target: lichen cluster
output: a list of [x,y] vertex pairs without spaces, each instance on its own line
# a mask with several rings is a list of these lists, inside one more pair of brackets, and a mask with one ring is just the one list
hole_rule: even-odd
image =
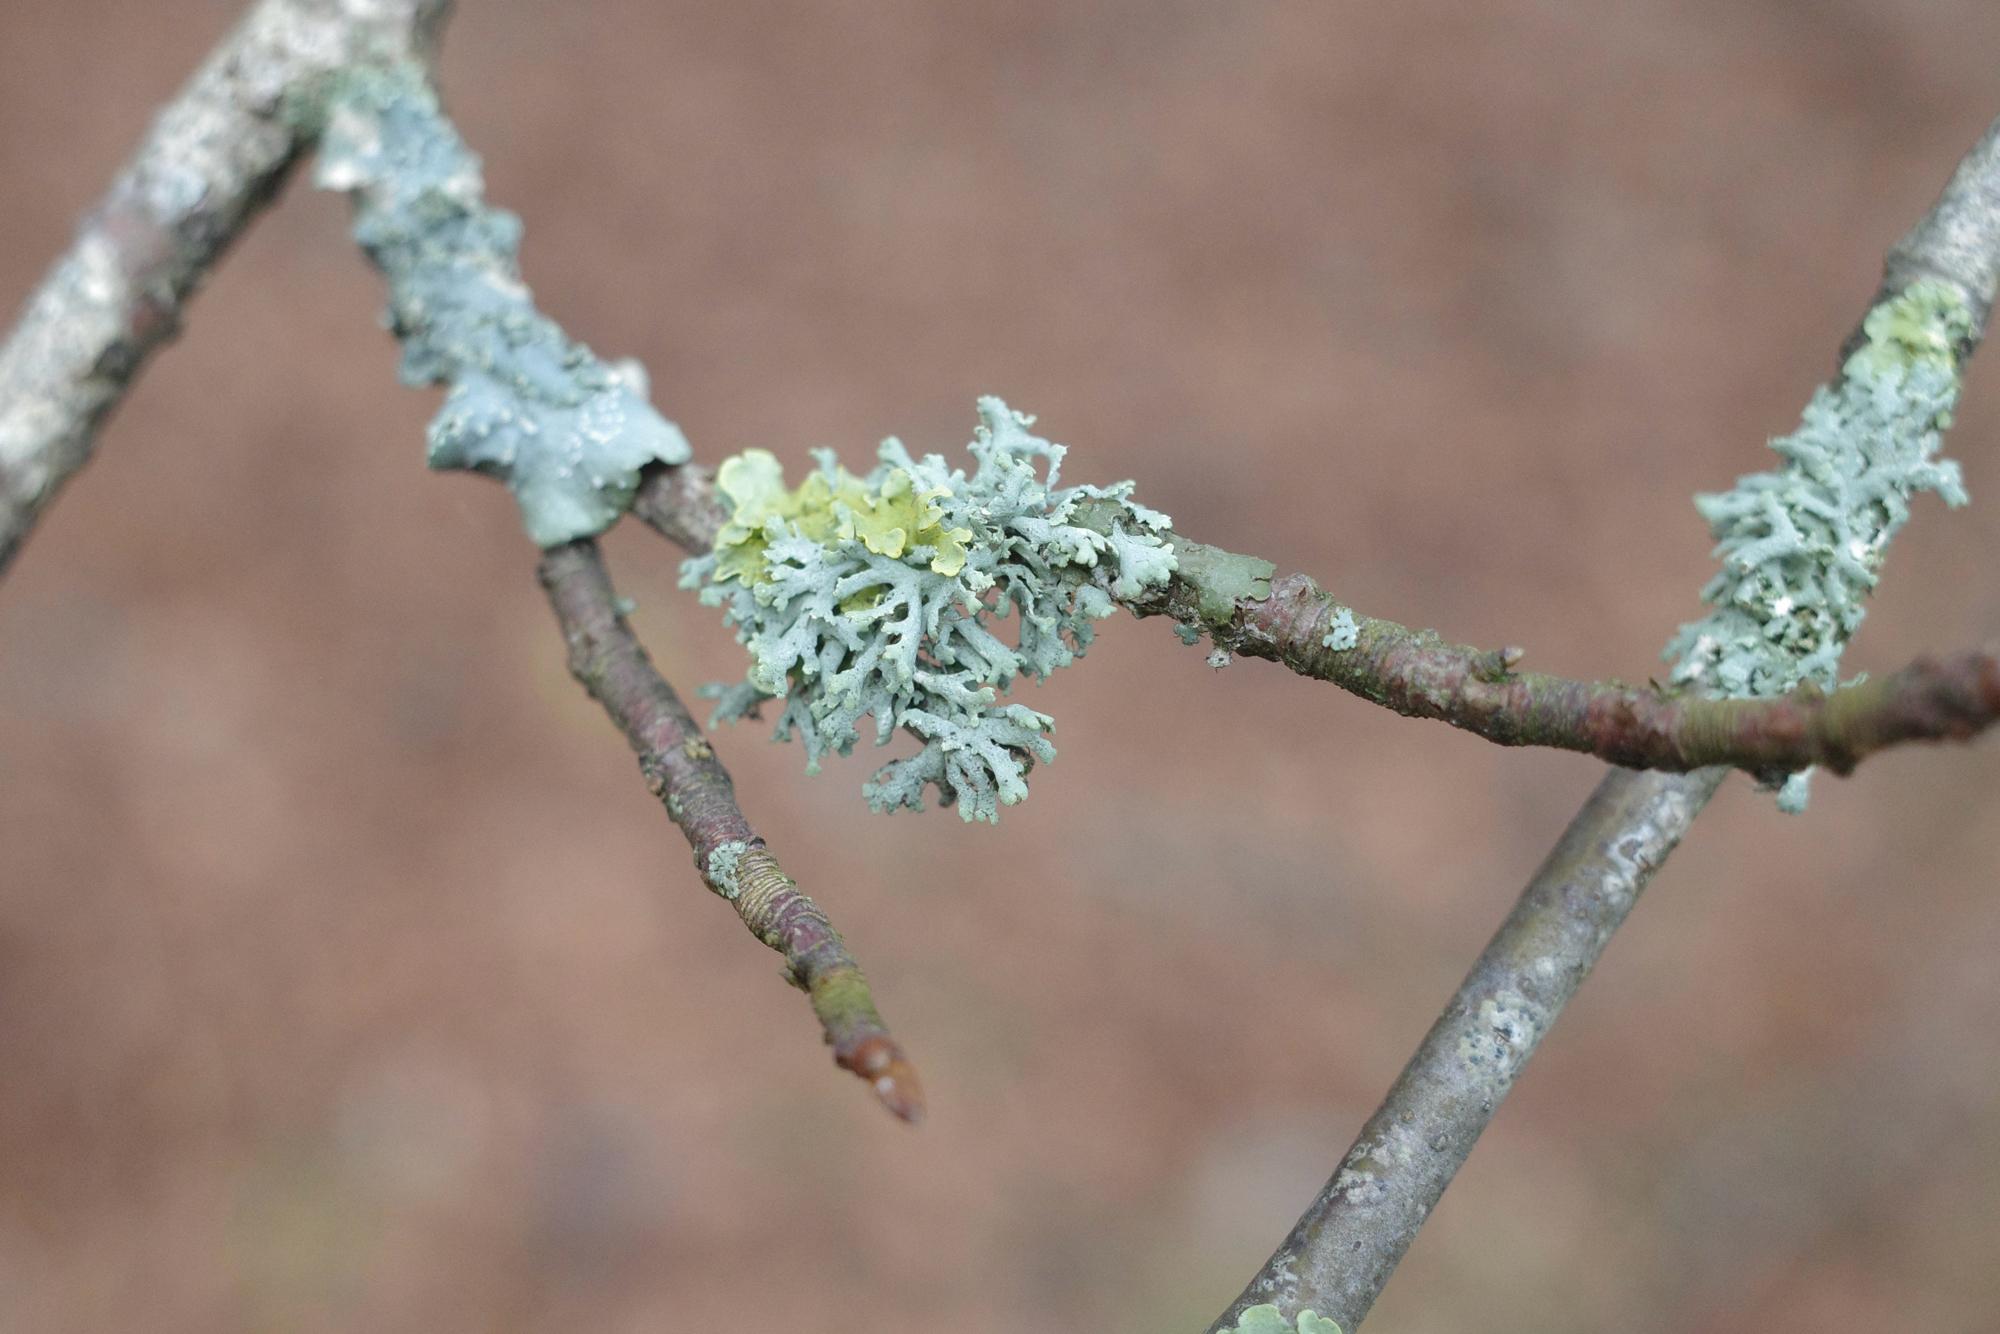
[[1301,1311],[1295,1323],[1287,1322],[1276,1305],[1265,1304],[1249,1308],[1242,1312],[1236,1324],[1224,1334],[1342,1334],[1340,1325],[1310,1310]]
[[529,536],[544,548],[603,531],[626,510],[647,462],[685,462],[691,455],[682,432],[650,407],[640,373],[608,365],[537,310],[518,270],[521,224],[514,215],[485,205],[479,159],[466,148],[415,66],[357,67],[334,80],[312,113],[324,119],[316,184],[355,197],[355,237],[389,281],[389,325],[403,344],[401,378],[410,385],[447,384],[450,390],[429,429],[427,461],[434,468],[475,470],[502,479],[517,497]]
[[1350,608],[1342,606],[1336,608],[1329,620],[1327,633],[1321,640],[1322,646],[1337,651],[1345,651],[1353,648],[1359,643],[1359,626]]
[[[876,811],[923,807],[928,788],[968,820],[997,821],[998,808],[1023,799],[1030,763],[1054,758],[1047,715],[999,699],[1022,674],[1042,679],[1081,656],[1116,599],[1165,583],[1176,567],[1165,516],[1131,501],[1132,484],[1061,486],[1058,479],[1065,449],[1029,432],[1033,420],[989,396],[979,401],[970,475],[932,453],[916,459],[894,438],[881,443],[878,466],[863,477],[847,472],[829,451],[816,451],[817,469],[788,489],[776,458],[762,450],[747,451],[720,466],[716,487],[731,509],[711,554],[684,565],[684,583],[700,587],[703,602],[722,606],[752,658],[745,681],[706,692],[719,699],[718,721],[755,714],[766,700],[783,700],[775,735],[804,741],[810,773],[828,753],[848,754],[872,717],[877,745],[908,731],[923,741],[918,754],[886,764],[863,788]],[[1017,626],[1011,643],[996,633],[1011,613]]]
[[[1932,490],[1954,507],[1966,501],[1958,466],[1937,456],[1959,392],[1959,353],[1975,329],[1975,318],[1961,292],[1951,285],[1926,279],[1873,308],[1863,326],[1863,343],[1848,359],[1837,382],[1816,391],[1796,432],[1770,442],[1785,464],[1776,470],[1744,477],[1727,493],[1698,496],[1695,504],[1712,529],[1723,568],[1701,594],[1714,610],[1682,628],[1666,648],[1674,682],[1726,696],[1778,695],[1808,681],[1825,688],[1837,684],[1841,652],[1865,616],[1863,602],[1876,583],[1887,543],[1907,520],[1912,494]],[[1781,800],[1790,809],[1804,804],[1804,778],[1795,775]]]

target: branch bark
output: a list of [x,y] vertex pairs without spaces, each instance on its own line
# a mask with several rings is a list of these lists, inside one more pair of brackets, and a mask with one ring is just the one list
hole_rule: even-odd
[[823,912],[782,870],[735,800],[732,780],[671,685],[660,675],[619,611],[616,597],[595,542],[585,539],[546,550],[537,572],[566,637],[570,672],[603,707],[637,753],[648,786],[686,836],[703,879],[713,891],[730,901],[751,933],[785,958],[787,978],[807,994],[838,1064],[867,1081],[883,1104],[906,1122],[920,1120],[924,1104],[916,1073],[875,1008],[864,974]]
[[[1905,742],[1971,738],[2000,719],[2000,649],[1973,650],[1919,658],[1892,675],[1827,692],[1810,683],[1787,695],[1768,699],[1708,698],[1687,689],[1580,680],[1513,669],[1525,652],[1518,647],[1484,650],[1448,642],[1436,633],[1353,613],[1302,573],[1270,579],[1268,595],[1218,603],[1204,586],[1179,575],[1151,601],[1124,604],[1140,616],[1163,614],[1206,633],[1225,651],[1277,663],[1409,717],[1440,720],[1500,745],[1549,747],[1587,753],[1624,768],[1685,772],[1717,765],[1740,768],[1767,782],[1818,764],[1844,776],[1875,751]],[[1249,559],[1175,538],[1184,565],[1199,568]],[[1336,617],[1348,616],[1351,644],[1333,649],[1325,642]]]
[[656,465],[645,469],[630,512],[663,536],[693,556],[708,553],[727,517],[726,507],[715,491],[713,471],[698,463],[665,466]]
[[[1709,769],[1682,775],[1612,772],[1580,811],[1306,1214],[1209,1332],[1223,1334],[1249,1306],[1275,1301],[1287,1317],[1311,1308],[1353,1333],[1527,1061],[1643,889],[1718,788],[1724,771]],[[1957,285],[1981,321],[1965,355],[1982,339],[2000,277],[2000,121],[1996,121],[1962,161],[1938,203],[1888,256],[1881,296],[1890,298],[1923,277]]]
[[60,487],[89,459],[98,430],[153,351],[177,333],[184,305],[223,251],[280,189],[309,136],[288,112],[290,95],[311,81],[354,62],[431,57],[451,0],[262,0],[222,42],[177,97],[163,109],[139,149],[34,294],[0,352],[0,576]]

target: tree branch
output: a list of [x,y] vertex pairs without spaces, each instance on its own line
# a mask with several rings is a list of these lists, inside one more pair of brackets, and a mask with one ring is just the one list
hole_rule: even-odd
[[[1405,716],[1439,720],[1501,745],[1550,747],[1587,753],[1621,767],[1682,772],[1718,765],[1740,768],[1768,781],[1818,764],[1844,775],[1874,751],[1912,740],[1968,739],[2000,719],[2000,650],[1923,657],[1890,676],[1826,692],[1810,682],[1786,696],[1765,699],[1715,698],[1653,684],[1641,687],[1514,671],[1521,648],[1482,650],[1445,641],[1436,633],[1353,613],[1302,573],[1270,579],[1267,595],[1217,601],[1201,573],[1219,563],[1252,560],[1174,538],[1184,568],[1199,573],[1179,576],[1149,602],[1124,604],[1140,616],[1163,614],[1206,633],[1226,652],[1277,662],[1302,675],[1330,683]],[[1345,647],[1328,647],[1329,632],[1344,617]]]
[[868,1081],[885,1107],[908,1122],[920,1119],[924,1103],[915,1072],[877,1012],[864,975],[823,911],[787,877],[739,808],[729,776],[672,686],[659,674],[624,620],[595,541],[581,540],[546,550],[537,572],[567,639],[569,671],[601,704],[638,754],[645,781],[689,840],[702,878],[714,892],[729,900],[753,935],[785,958],[788,978],[806,992],[839,1064]]
[[[1632,903],[1718,788],[1723,772],[1709,768],[1680,776],[1612,771],[1572,822],[1318,1197],[1210,1333],[1227,1330],[1241,1310],[1275,1300],[1287,1316],[1311,1308],[1353,1333],[1545,1033],[1603,950]],[[2000,121],[1994,123],[1962,162],[1938,203],[1887,258],[1882,296],[1893,296],[1922,278],[1948,282],[1961,291],[1979,321],[1960,356],[1971,354],[1983,334],[2000,277]]]
[[[1440,720],[1501,745],[1550,747],[1587,753],[1625,768],[1683,772],[1719,765],[1741,768],[1768,782],[1815,765],[1844,775],[1877,750],[1910,741],[1965,740],[2000,721],[2000,648],[1921,657],[1893,675],[1828,692],[1810,684],[1772,699],[1708,698],[1690,691],[1515,672],[1521,648],[1483,650],[1448,642],[1436,633],[1353,613],[1302,573],[1271,578],[1272,564],[1170,535],[1180,567],[1168,585],[1120,603],[1139,617],[1164,615],[1203,633],[1227,652],[1276,662],[1406,716]],[[708,551],[726,515],[709,471],[696,463],[648,468],[632,505],[634,515],[693,555]],[[1350,633],[1345,648],[1328,647],[1329,631],[1343,617]]]
[[651,465],[642,472],[642,479],[631,506],[631,513],[692,556],[706,554],[713,546],[716,536],[728,517],[724,504],[716,495],[713,471],[697,463],[674,465]]
[[1329,1181],[1275,1255],[1212,1330],[1225,1330],[1249,1306],[1272,1302],[1289,1315],[1308,1308],[1352,1331],[1363,1317],[1521,1070],[1652,877],[1728,772],[1715,768],[1688,776],[1619,771],[1608,774],[1532,880]]
[[179,95],[162,111],[135,155],[34,294],[0,352],[0,575],[62,484],[88,460],[99,428],[153,350],[176,334],[184,304],[223,251],[280,189],[308,134],[288,113],[288,97],[311,81],[349,64],[377,60],[430,58],[451,0],[263,0],[221,43]]

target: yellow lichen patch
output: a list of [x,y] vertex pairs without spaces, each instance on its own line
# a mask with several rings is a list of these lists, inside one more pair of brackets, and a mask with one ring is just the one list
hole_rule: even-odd
[[870,551],[898,559],[911,547],[928,546],[935,550],[929,565],[934,572],[951,578],[964,568],[971,529],[943,527],[944,513],[936,502],[951,492],[942,486],[918,493],[912,476],[899,467],[884,476],[878,495],[861,497],[860,503],[848,505],[841,536],[859,539]]
[[719,582],[733,579],[748,585],[762,578],[766,541],[764,526],[771,517],[782,517],[788,497],[784,489],[781,463],[768,451],[752,449],[726,460],[717,471],[716,488],[731,504],[731,516],[718,533],[714,547],[717,563],[715,578]]
[[1865,344],[1850,362],[1850,373],[1882,372],[1926,363],[1947,371],[1955,369],[1957,348],[1974,330],[1977,323],[1963,295],[1955,286],[1936,280],[1921,280],[1871,310],[1864,322]]
[[755,584],[767,577],[764,565],[772,521],[806,539],[826,545],[835,540],[858,540],[873,553],[899,559],[919,545],[934,549],[929,568],[950,578],[964,569],[972,530],[944,527],[944,512],[936,502],[951,493],[942,486],[918,493],[910,473],[900,468],[889,471],[876,491],[844,469],[814,471],[796,489],[786,490],[781,463],[768,451],[752,449],[727,460],[717,472],[717,490],[729,500],[732,514],[716,536],[716,580]]
[[773,521],[808,539],[824,543],[833,539],[840,530],[842,508],[866,502],[866,490],[860,481],[841,469],[832,479],[822,472],[813,473],[795,490],[786,490],[781,463],[768,450],[750,449],[725,461],[717,471],[716,488],[731,504],[730,516],[718,533],[715,544],[717,583],[732,579],[749,586],[766,578],[764,562]]

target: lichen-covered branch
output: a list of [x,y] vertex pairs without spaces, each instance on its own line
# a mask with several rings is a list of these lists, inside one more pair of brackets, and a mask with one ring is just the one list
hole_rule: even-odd
[[516,496],[529,537],[544,547],[598,534],[628,508],[643,466],[686,462],[691,453],[679,429],[652,409],[639,368],[606,364],[537,309],[518,269],[519,219],[484,202],[481,165],[444,113],[420,66],[406,63],[352,68],[333,80],[307,112],[326,122],[315,183],[350,194],[356,206],[355,238],[389,282],[391,327],[403,344],[402,379],[411,385],[444,384],[450,388],[429,430],[428,461],[433,468],[474,470],[503,480]]
[[[1275,1303],[1282,1313],[1313,1310],[1356,1328],[1540,1041],[1642,891],[1720,785],[1724,770],[1708,769],[1679,775],[1612,771],[1580,811],[1315,1201],[1226,1313],[1211,1326],[1211,1334],[1227,1330],[1241,1311]],[[1950,285],[1973,315],[1955,352],[1961,363],[1982,337],[2000,275],[2000,121],[1996,121],[1964,160],[1938,204],[1889,256],[1884,286],[1870,316],[1922,280]],[[1867,336],[1864,329],[1844,350],[1849,363]]]
[[2000,720],[2000,650],[1970,651],[1920,659],[1890,676],[1830,690],[1809,681],[1776,698],[1713,698],[1682,688],[1577,680],[1514,669],[1523,654],[1519,648],[1484,650],[1448,642],[1436,633],[1354,613],[1304,575],[1293,574],[1242,584],[1238,596],[1215,596],[1215,569],[1269,564],[1174,539],[1183,573],[1156,599],[1128,604],[1141,615],[1164,614],[1201,629],[1232,654],[1274,661],[1410,717],[1440,720],[1501,745],[1551,747],[1583,752],[1624,767],[1682,772],[1717,765],[1739,767],[1773,783],[1796,770],[1821,764],[1843,775],[1874,751],[1912,740],[1966,739]]
[[[1936,204],[1888,253],[1874,309],[1927,281],[1944,284],[1958,293],[1970,314],[1961,356],[1969,353],[1988,327],[1996,290],[2000,288],[2000,122],[1993,124],[1961,160]],[[1842,347],[1843,361],[1860,348],[1868,335],[1865,316]]]
[[288,111],[293,95],[335,70],[373,61],[421,61],[430,55],[450,0],[263,0],[220,44],[182,92],[161,111],[133,159],[84,221],[74,242],[31,297],[17,326],[0,347],[0,574],[64,482],[88,461],[99,428],[151,354],[176,333],[185,303],[222,252],[279,189],[309,134]]
[[[706,601],[724,601],[754,659],[748,682],[722,694],[724,719],[782,700],[778,737],[803,736],[813,769],[826,752],[848,753],[861,717],[875,716],[881,742],[902,726],[925,739],[920,756],[887,767],[867,789],[878,810],[917,805],[928,782],[975,819],[1025,795],[1025,766],[1052,757],[1044,716],[997,699],[1023,671],[1039,679],[1082,654],[1110,604],[1174,617],[1188,642],[1207,634],[1224,663],[1231,653],[1270,659],[1412,717],[1439,719],[1501,744],[1550,746],[1586,752],[1623,766],[1684,771],[1720,764],[1744,768],[1781,790],[1781,806],[1803,807],[1807,771],[1822,764],[1844,773],[1869,752],[1901,741],[1970,737],[2000,715],[2000,688],[1991,654],[1922,661],[1884,683],[1839,689],[1839,658],[1862,619],[1887,546],[1923,490],[1959,505],[1966,499],[1956,464],[1938,457],[1980,309],[1976,294],[1939,276],[1922,276],[1872,307],[1837,377],[1814,395],[1796,432],[1771,443],[1783,465],[1696,501],[1716,537],[1724,568],[1702,593],[1711,610],[1673,638],[1672,689],[1517,672],[1521,649],[1477,650],[1383,619],[1361,616],[1299,574],[1274,580],[1271,563],[1189,541],[1131,498],[1131,487],[1056,486],[1064,448],[1026,432],[1031,419],[983,399],[972,475],[884,441],[882,467],[864,484],[831,463],[787,493],[772,455],[755,450],[730,460],[707,489],[689,471],[648,497],[646,516],[683,541],[710,536],[727,549],[689,564]],[[1001,644],[988,625],[1018,609],[1020,649]]]
[[[2000,649],[1921,657],[1903,670],[1876,680],[1827,690],[1817,674],[1775,698],[1714,698],[1692,688],[1577,680],[1516,669],[1523,653],[1519,648],[1483,649],[1451,643],[1434,632],[1356,613],[1303,574],[1274,576],[1272,563],[1168,535],[1175,561],[1171,579],[1113,599],[1139,616],[1166,615],[1232,654],[1273,661],[1410,717],[1440,720],[1502,745],[1551,747],[1587,753],[1623,767],[1682,772],[1718,765],[1741,768],[1772,784],[1813,765],[1844,774],[1878,749],[1913,741],[1969,738],[2000,720]],[[648,469],[632,512],[690,552],[706,553],[731,513],[708,470],[687,464]],[[1110,530],[1119,508],[1085,500],[1076,522]],[[1819,649],[1845,642],[1843,636],[1819,641]],[[1858,608],[1840,623],[1859,624]]]
[[1697,502],[1718,541],[1724,568],[1703,592],[1710,614],[1683,627],[1669,646],[1674,690],[1515,672],[1521,649],[1477,650],[1389,621],[1359,615],[1300,574],[1274,578],[1270,563],[1176,539],[1177,572],[1166,588],[1126,603],[1142,615],[1161,611],[1230,652],[1277,661],[1412,717],[1437,718],[1501,744],[1551,746],[1591,753],[1618,765],[1682,771],[1725,763],[1786,784],[1786,804],[1803,805],[1803,771],[1819,763],[1844,773],[1871,750],[1905,740],[1968,736],[1989,724],[1999,708],[1990,654],[1922,661],[1884,683],[1837,689],[1839,657],[1861,622],[1888,543],[1908,518],[1911,496],[1928,489],[1955,505],[1966,501],[1957,466],[1937,456],[1958,395],[1962,357],[1970,348],[1978,302],[1956,283],[1925,276],[1873,306],[1835,381],[1816,392],[1797,431],[1771,443],[1784,464]]
[[595,542],[581,539],[546,551],[538,571],[567,641],[569,670],[606,711],[637,753],[647,784],[689,840],[700,875],[713,891],[730,901],[752,934],[784,957],[789,978],[807,994],[839,1064],[867,1081],[883,1104],[905,1121],[919,1120],[924,1106],[915,1071],[877,1012],[863,973],[824,913],[784,872],[746,819],[735,798],[732,781],[671,685],[660,675],[625,622]]

